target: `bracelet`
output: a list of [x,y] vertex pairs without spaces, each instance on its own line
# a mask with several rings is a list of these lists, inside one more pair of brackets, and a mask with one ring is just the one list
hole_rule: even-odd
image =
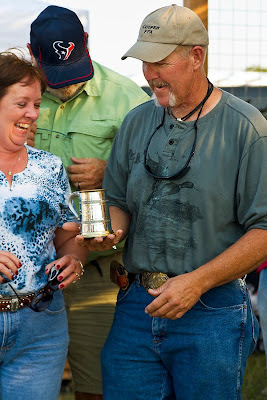
[[80,276],[82,276],[84,273],[85,272],[84,267],[82,263],[77,257],[73,256],[78,262],[80,264],[81,268],[81,272]]

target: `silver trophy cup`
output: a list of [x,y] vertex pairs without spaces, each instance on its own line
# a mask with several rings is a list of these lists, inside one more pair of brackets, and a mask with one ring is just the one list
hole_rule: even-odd
[[[108,203],[105,197],[105,189],[98,189],[94,190],[86,190],[72,193],[69,198],[69,207],[75,216],[80,220],[81,224],[81,235],[86,238],[90,238],[103,236],[107,236],[112,231],[108,208]],[[73,198],[79,198],[79,204],[80,216],[76,211],[73,205]]]

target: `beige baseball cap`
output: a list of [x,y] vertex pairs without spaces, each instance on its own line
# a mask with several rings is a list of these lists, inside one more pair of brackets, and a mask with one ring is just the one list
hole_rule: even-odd
[[122,61],[128,57],[136,58],[146,62],[157,62],[163,59],[173,52],[178,45],[208,45],[209,43],[208,33],[204,25],[201,20],[193,11],[188,8],[179,6],[172,4],[173,5],[160,8],[149,14],[142,22],[137,41],[123,56]]

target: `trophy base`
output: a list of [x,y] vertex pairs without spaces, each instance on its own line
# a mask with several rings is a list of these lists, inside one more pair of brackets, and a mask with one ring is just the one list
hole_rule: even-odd
[[85,237],[83,238],[87,238],[90,239],[88,238],[100,237],[104,237],[109,235],[111,233],[108,231],[104,231],[106,232],[93,232],[81,233],[81,236]]

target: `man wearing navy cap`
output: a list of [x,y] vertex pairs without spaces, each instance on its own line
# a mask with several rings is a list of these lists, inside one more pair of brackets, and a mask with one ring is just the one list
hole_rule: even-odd
[[[72,190],[96,189],[101,187],[105,168],[113,140],[125,116],[132,108],[149,99],[145,92],[130,80],[91,60],[87,46],[88,36],[76,14],[68,9],[55,6],[50,6],[43,10],[31,26],[29,50],[33,60],[44,73],[48,85],[47,92],[43,95],[35,142],[36,147],[53,153],[60,156],[68,172]],[[91,253],[82,279],[64,293],[68,312],[70,343],[68,356],[76,390],[76,399],[102,399],[102,392],[100,357],[100,351],[104,343],[112,322],[118,288],[110,280],[109,266],[113,260],[121,261],[121,252],[112,251],[103,253]]]

